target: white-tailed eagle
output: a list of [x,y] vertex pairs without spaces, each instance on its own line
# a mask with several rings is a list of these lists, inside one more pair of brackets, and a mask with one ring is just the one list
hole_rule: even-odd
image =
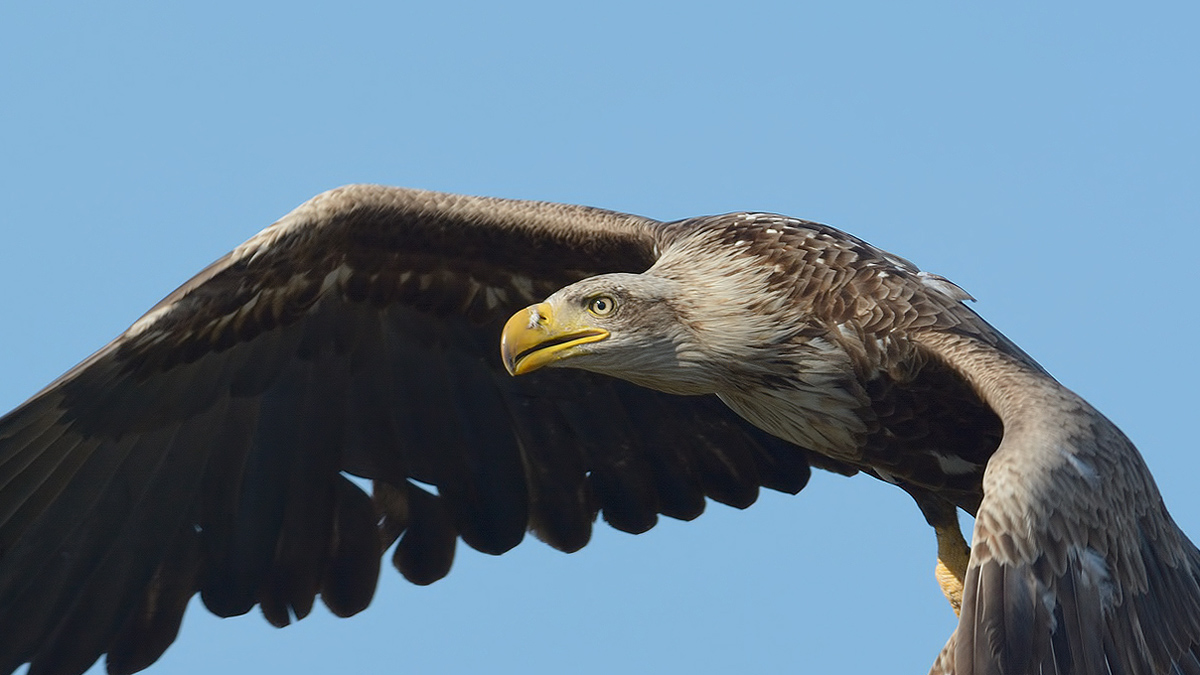
[[[960,675],[1036,673],[1200,674],[1200,553],[1173,523],[1137,450],[1116,427],[963,304],[970,296],[948,281],[828,226],[772,214],[738,213],[666,223],[592,208],[351,185],[315,197],[198,274],[116,339],[0,420],[0,674],[31,662],[31,675],[80,674],[104,654],[114,675],[151,665],[175,638],[188,600],[197,593],[218,616],[242,615],[256,605],[277,626],[308,613],[317,597],[343,617],[364,609],[372,598],[385,550],[406,579],[426,585],[448,574],[458,539],[483,552],[502,554],[530,533],[563,552],[587,545],[597,515],[623,532],[645,532],[663,515],[686,520],[700,515],[708,499],[745,508],[763,487],[794,493],[805,486],[811,467],[876,476],[909,492],[937,534],[939,580],[961,621],[932,670]],[[976,516],[971,549],[958,531],[958,509]],[[347,474],[374,481],[369,496]]]

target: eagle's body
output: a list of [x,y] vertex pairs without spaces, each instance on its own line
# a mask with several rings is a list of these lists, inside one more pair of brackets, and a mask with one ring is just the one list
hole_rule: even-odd
[[[448,573],[456,540],[498,554],[519,543],[527,530],[565,552],[586,545],[597,513],[619,530],[643,532],[661,515],[694,519],[709,498],[744,508],[762,486],[797,493],[814,467],[876,476],[909,491],[936,532],[948,590],[962,620],[933,670],[948,673],[1200,673],[1200,554],[1172,522],[1138,453],[1121,432],[963,304],[969,296],[955,285],[833,228],[771,214],[732,214],[667,223],[584,207],[466,197],[375,186],[350,186],[316,197],[185,284],[107,346],[0,421],[0,673],[32,661],[35,673],[78,673],[105,652],[114,673],[149,666],[173,639],[187,601],[196,591],[218,615],[242,614],[257,604],[277,626],[308,613],[317,594],[339,615],[353,614],[370,602],[382,552],[399,537],[393,562],[412,582],[429,583]],[[956,530],[959,507],[977,517],[971,557]],[[371,498],[339,474],[344,471],[376,481]],[[503,333],[503,361],[494,354]]]

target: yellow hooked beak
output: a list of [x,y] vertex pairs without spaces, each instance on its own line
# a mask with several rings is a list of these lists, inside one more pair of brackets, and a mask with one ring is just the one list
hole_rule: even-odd
[[501,353],[504,364],[509,373],[515,376],[527,373],[572,355],[571,350],[576,346],[602,340],[609,336],[609,331],[586,325],[560,325],[555,319],[552,307],[547,303],[540,303],[521,310],[512,316],[505,324],[501,338]]

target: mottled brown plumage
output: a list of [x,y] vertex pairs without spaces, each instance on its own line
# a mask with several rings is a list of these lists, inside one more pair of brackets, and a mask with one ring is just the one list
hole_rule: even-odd
[[[526,531],[566,552],[586,545],[597,514],[621,531],[644,532],[662,515],[691,520],[703,511],[706,498],[745,508],[763,487],[797,493],[814,465],[847,474],[863,471],[905,488],[940,532],[953,524],[957,507],[978,517],[958,628],[933,669],[938,673],[1200,672],[1200,555],[1171,521],[1138,454],[1120,432],[962,303],[968,296],[953,284],[833,228],[770,214],[734,214],[666,223],[591,208],[460,196],[376,186],[350,186],[319,195],[196,276],[112,342],[0,421],[0,674],[31,661],[34,673],[80,673],[104,653],[115,674],[146,668],[172,643],[188,599],[198,591],[209,609],[224,617],[258,606],[276,626],[307,615],[317,595],[339,616],[361,611],[371,599],[384,550],[399,539],[392,562],[411,582],[429,584],[449,572],[458,538],[482,552],[501,553],[520,543]],[[583,317],[598,292],[622,305],[580,349],[555,343],[555,368],[510,379],[495,352],[508,315],[542,299],[561,316]],[[341,475],[343,471],[375,481],[371,497]],[[592,370],[690,397],[663,393],[586,371]],[[527,331],[544,330],[531,313]]]

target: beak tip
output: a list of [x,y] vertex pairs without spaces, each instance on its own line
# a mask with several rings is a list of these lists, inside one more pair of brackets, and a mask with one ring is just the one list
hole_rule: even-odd
[[506,323],[501,334],[500,347],[500,354],[503,365],[510,376],[517,376],[529,370],[521,368],[521,362],[519,357],[528,346],[525,343],[530,341],[531,328],[528,319],[530,307],[514,314]]

